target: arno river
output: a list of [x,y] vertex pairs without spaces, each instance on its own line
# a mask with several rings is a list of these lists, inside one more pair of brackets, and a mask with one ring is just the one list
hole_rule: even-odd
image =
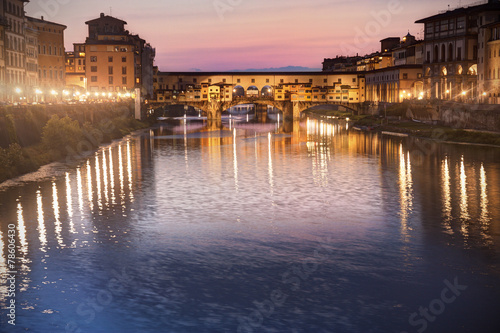
[[[3,184],[0,190],[0,270],[1,332],[222,332],[500,332],[500,149],[450,144],[353,131],[345,121],[329,123],[311,118],[297,123],[252,123],[243,118],[241,122],[224,122],[223,130],[209,130],[202,121],[178,121],[115,142],[73,165],[53,165],[14,183]],[[14,268],[8,258],[10,238],[16,241]],[[7,316],[15,299],[15,327],[8,323],[13,318]]]

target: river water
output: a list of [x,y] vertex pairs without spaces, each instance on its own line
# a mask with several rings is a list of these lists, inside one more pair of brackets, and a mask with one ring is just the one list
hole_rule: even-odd
[[[9,274],[1,274],[1,332],[425,332],[500,332],[500,149],[450,144],[355,131],[344,121],[328,122],[312,118],[293,123],[273,122],[255,123],[242,117],[241,121],[224,121],[222,130],[197,120],[181,120],[126,137],[71,165],[55,164],[15,182],[4,183],[0,190],[0,271],[10,271],[8,258],[9,230],[16,230],[15,281],[8,281]],[[8,307],[15,299],[15,327],[8,323]],[[9,294],[10,282],[15,282],[15,296]]]

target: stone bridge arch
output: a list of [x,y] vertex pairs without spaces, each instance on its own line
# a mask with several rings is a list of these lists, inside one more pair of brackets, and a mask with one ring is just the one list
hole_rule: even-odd
[[272,106],[282,111],[285,117],[293,117],[295,120],[301,117],[302,112],[312,107],[322,105],[338,105],[339,107],[357,114],[362,108],[360,104],[329,102],[331,101],[323,102],[291,101],[277,101],[272,98],[266,98],[258,97],[252,98],[245,96],[247,97],[237,98],[227,102],[214,100],[210,101],[197,102],[193,101],[182,101],[182,100],[164,103],[159,103],[162,105],[188,105],[202,110],[206,115],[208,119],[221,119],[222,112],[234,106],[245,104],[262,104]]

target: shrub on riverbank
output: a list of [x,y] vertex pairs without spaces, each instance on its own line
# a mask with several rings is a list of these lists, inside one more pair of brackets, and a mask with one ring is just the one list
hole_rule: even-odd
[[34,164],[30,159],[26,157],[20,145],[15,143],[6,148],[0,148],[0,182],[15,176],[19,174],[28,172],[33,170]]
[[[59,160],[75,160],[96,148],[103,143],[120,138],[135,130],[148,127],[149,125],[134,119],[126,105],[105,107],[100,111],[89,109],[87,115],[83,116],[76,114],[70,116],[63,110],[55,110],[50,118],[44,115],[47,120],[42,122],[37,110],[25,110],[19,113],[0,114],[0,127],[8,130],[4,135],[11,143],[0,149],[0,182],[36,170],[42,165]],[[28,136],[30,128],[34,133],[31,140],[25,140]],[[35,142],[25,147],[19,141]],[[18,140],[20,133],[23,140]],[[92,124],[88,119],[94,119]]]
[[68,151],[75,150],[78,143],[82,140],[83,136],[82,129],[77,121],[72,119],[67,116],[63,118],[59,118],[57,115],[53,115],[42,130],[42,142],[44,149],[52,155],[55,160],[60,159],[68,154]]

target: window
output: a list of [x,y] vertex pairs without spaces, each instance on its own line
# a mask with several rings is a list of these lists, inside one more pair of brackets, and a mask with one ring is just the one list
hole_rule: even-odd
[[[122,68],[122,75],[126,75],[127,73],[127,68],[128,67],[124,66]],[[162,81],[161,79],[160,81]]]
[[108,62],[113,62],[113,56],[109,56],[108,58]]
[[108,74],[111,75],[113,74],[113,66],[108,66]]
[[255,79],[251,79],[251,82],[254,83],[255,83]]
[[295,79],[295,83],[298,83],[298,79]]
[[356,82],[356,78],[353,78],[352,81],[354,84]]
[[126,62],[127,61],[127,57],[122,57],[122,62]]
[[284,79],[280,79],[280,83],[284,83]]
[[122,77],[122,84],[127,84],[127,77]]
[[91,76],[91,82],[97,82],[97,76]]
[[97,62],[97,56],[91,56],[90,58],[90,62]]
[[407,73],[403,73],[403,79],[406,79],[404,80],[408,79],[408,74]]
[[224,77],[223,82],[224,83],[226,83],[226,79]]
[[208,82],[211,83],[212,81],[212,79],[208,79]]
[[91,72],[97,72],[97,66],[91,66]]
[[462,49],[463,48],[459,47],[457,49],[457,59],[458,61],[462,60]]
[[309,79],[309,83],[312,83],[313,81],[313,79]]
[[113,83],[113,76],[109,76],[108,79],[110,85],[114,84]]
[[329,81],[326,79],[324,79],[324,83],[327,83]]
[[271,81],[268,79],[266,79],[266,83],[269,83]]
[[197,83],[197,78],[193,78],[193,83]]

